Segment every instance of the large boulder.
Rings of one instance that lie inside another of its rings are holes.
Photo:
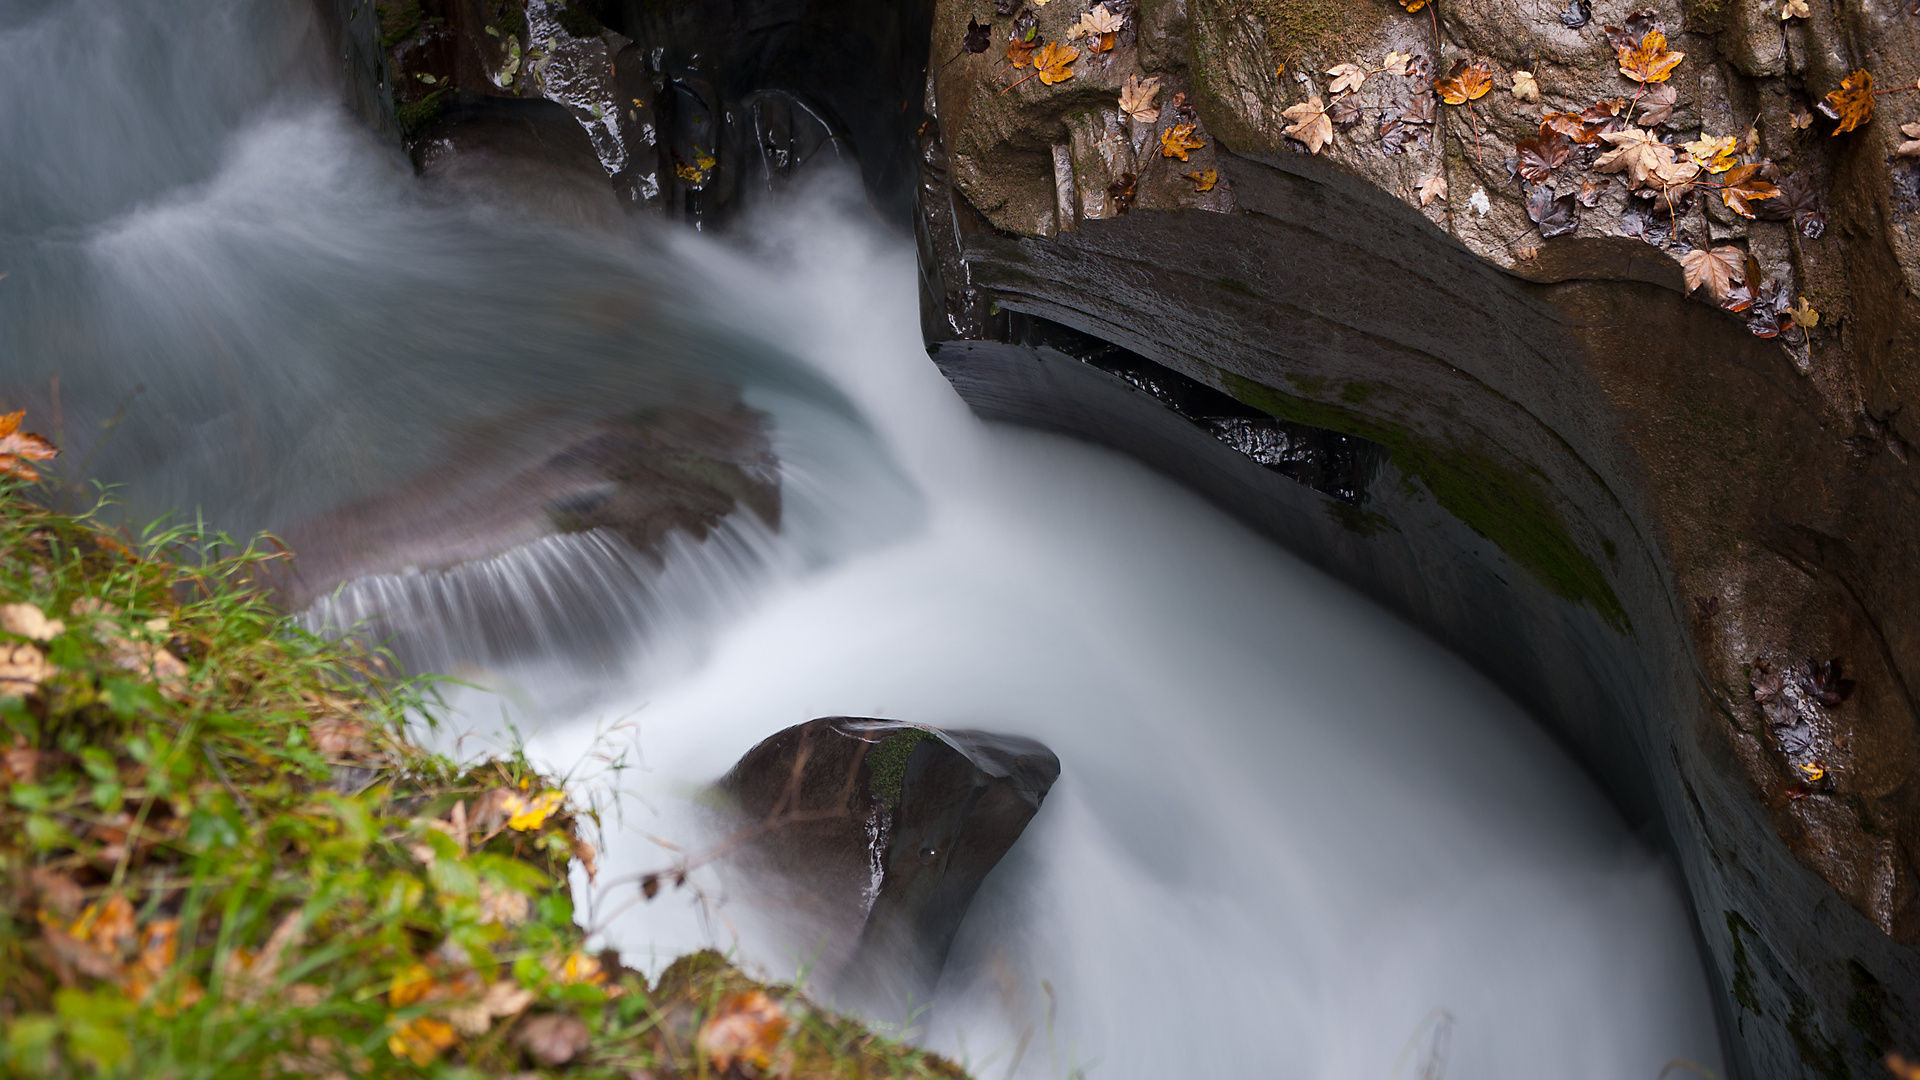
[[[754,746],[715,786],[728,797],[728,824],[743,841],[742,866],[762,904],[778,904],[797,939],[821,946],[819,969],[837,997],[879,1012],[901,1011],[928,1001],[969,904],[988,874],[1019,838],[1060,773],[1059,759],[1043,745],[1027,738],[975,731],[938,729],[885,720],[832,716],[789,728]]]

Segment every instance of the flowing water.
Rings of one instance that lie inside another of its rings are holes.
[[[0,386],[3,403],[55,421],[72,460],[121,488],[133,516],[180,510],[237,532],[295,527],[449,465],[496,474],[557,428],[675,395],[689,380],[724,379],[771,419],[786,508],[778,531],[740,523],[647,561],[595,534],[532,543],[449,576],[404,569],[361,581],[330,601],[335,618],[387,617],[428,646],[422,656],[476,684],[454,695],[439,734],[463,753],[500,742],[507,724],[607,812],[600,884],[576,880],[582,915],[639,967],[709,944],[772,976],[803,974],[819,943],[793,939],[710,868],[652,902],[637,902],[631,880],[701,840],[700,790],[763,736],[818,715],[869,715],[1035,736],[1058,753],[1064,772],[1041,812],[975,901],[939,990],[910,1033],[993,1077],[1268,1075],[1291,1077],[1647,1078],[1676,1056],[1718,1065],[1708,996],[1676,881],[1528,716],[1436,645],[1165,480],[1105,451],[975,421],[926,359],[918,337],[912,244],[870,224],[848,177],[829,177],[720,240],[644,224],[590,231],[422,185],[397,153],[340,111],[303,6],[262,0],[0,0]]]

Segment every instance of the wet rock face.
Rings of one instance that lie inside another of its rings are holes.
[[[1920,393],[1920,313],[1914,160],[1894,154],[1912,95],[1885,95],[1874,122],[1842,135],[1812,107],[1858,67],[1889,87],[1920,78],[1920,18],[1902,6],[1846,0],[1782,21],[1779,4],[1740,2],[1546,4],[1448,0],[1411,16],[1385,0],[1139,0],[1109,53],[1082,48],[1070,80],[1012,84],[1002,53],[1012,18],[993,19],[994,47],[936,70],[922,148],[923,323],[934,359],[978,411],[1119,446],[1190,484],[1452,644],[1540,715],[1683,867],[1719,985],[1730,1062],[1745,1076],[1865,1075],[1883,1050],[1920,1044],[1920,669],[1920,499],[1907,401]],[[1731,135],[1747,161],[1770,162],[1784,194],[1742,218],[1709,186],[1698,187],[1669,214],[1597,167],[1597,144],[1576,144],[1538,180],[1519,168],[1545,117],[1617,98],[1668,144]],[[1290,424],[1358,441],[1386,458],[1347,499],[1320,483],[1283,484],[1252,444],[1208,437],[1162,389],[1154,367]],[[1679,259],[1700,248],[1732,248],[1747,275],[1822,312],[1820,322],[1768,339],[1685,284]],[[1607,27],[1661,28],[1686,59],[1673,73],[1671,112],[1622,76]],[[1470,61],[1486,61],[1494,85],[1467,109],[1438,103],[1429,82]],[[1122,371],[1032,331],[1040,323],[1107,344],[1147,364]],[[975,10],[939,3],[933,54],[953,55]],[[1286,112],[1319,98],[1332,140],[1313,154]],[[1161,79],[1156,116],[1121,111],[1119,93],[1137,75]],[[1037,8],[1040,38],[1061,41],[1087,3]],[[1162,138],[1184,123],[1203,144],[1181,160],[1161,153]],[[1369,74],[1336,96],[1328,69],[1351,62]],[[1513,92],[1518,71],[1533,73],[1540,99]]]
[[[909,135],[922,121],[920,92],[926,45],[925,5],[813,0],[729,0],[720,3],[662,4],[631,0],[379,0],[369,17],[351,27],[383,56],[392,121],[426,175],[501,183],[502,156],[548,165],[569,178],[586,178],[592,206],[563,215],[601,226],[612,207],[655,212],[709,226],[820,165],[858,166],[883,213],[907,221],[914,168]]]
[[[716,786],[736,800],[731,822],[751,838],[745,864],[756,890],[787,913],[808,942],[825,939],[820,965],[839,998],[881,1011],[905,1010],[907,1002],[925,1003],[937,982],[946,955],[975,892],[1033,818],[1061,769],[1050,750],[1031,739],[973,731],[928,729],[893,721],[838,717],[815,720],[780,732],[751,749]]]

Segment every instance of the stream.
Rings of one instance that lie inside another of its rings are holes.
[[[479,492],[567,433],[721,380],[767,419],[782,499],[778,528],[737,513],[703,542],[677,534],[650,560],[595,532],[523,543],[456,576],[380,567],[309,609],[316,625],[372,621],[410,640],[422,666],[459,676],[430,736],[461,756],[521,746],[603,813],[599,881],[574,876],[580,918],[643,970],[710,945],[769,978],[810,977],[816,952],[714,865],[647,902],[632,881],[708,840],[703,788],[764,736],[821,715],[873,716],[1031,736],[1057,753],[1063,772],[1041,811],[974,901],[934,998],[872,1013],[982,1077],[1642,1078],[1678,1058],[1719,1069],[1713,1012],[1677,878],[1533,719],[1443,648],[1171,482],[1111,452],[975,420],[926,357],[919,332],[914,244],[875,222],[854,175],[826,170],[717,237],[643,219],[592,229],[515,200],[423,185],[400,153],[339,108],[316,26],[300,4],[259,0],[0,0],[0,405],[23,409],[141,521],[170,511],[243,536],[262,529],[320,537],[342,511],[418,485]],[[456,542],[420,524],[409,543]]]

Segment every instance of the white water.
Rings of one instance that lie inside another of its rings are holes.
[[[389,151],[301,92],[265,92],[302,37],[241,0],[209,0],[188,25],[154,0],[0,4],[0,103],[12,212],[1,225],[0,392],[44,415],[57,371],[76,445],[139,383],[148,388],[96,465],[142,508],[202,508],[233,529],[276,526],[394,486],[477,424],[511,441],[528,398],[584,413],[649,399],[675,370],[725,370],[775,421],[788,512],[784,532],[743,559],[685,555],[631,593],[609,572],[603,590],[628,603],[645,640],[614,640],[596,673],[551,656],[488,673],[500,693],[455,702],[485,732],[502,710],[531,735],[530,752],[566,770],[625,744],[640,766],[584,783],[611,798],[603,882],[669,861],[654,839],[696,840],[694,794],[762,736],[818,715],[863,714],[1032,735],[1057,751],[1065,771],[1041,813],[976,901],[921,1037],[993,1077],[1243,1075],[1384,1080],[1437,1008],[1451,1018],[1446,1074],[1458,1078],[1645,1078],[1676,1056],[1717,1063],[1706,991],[1675,883],[1528,717],[1438,647],[1159,477],[1103,451],[976,423],[925,358],[917,333],[912,250],[827,193],[757,223],[751,249],[687,235],[580,236],[421,196]],[[771,974],[790,974],[810,948],[700,874],[709,904],[675,893],[634,906],[630,885],[591,897],[607,936],[642,965],[710,943]],[[494,568],[521,584],[581,564],[559,543],[554,561]],[[1398,1076],[1433,1061],[1431,1024]],[[610,329],[580,317],[610,305],[624,314]],[[419,592],[400,579],[352,595]]]

